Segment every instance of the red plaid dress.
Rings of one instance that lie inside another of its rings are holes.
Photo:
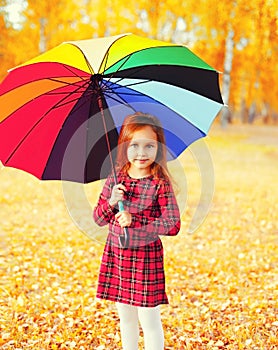
[[[119,247],[118,238],[122,233],[122,229],[115,219],[115,215],[118,211],[117,207],[112,208],[108,203],[114,183],[112,176],[108,177],[93,213],[94,219],[99,226],[109,224],[109,231],[101,262],[97,293],[98,298],[145,307],[152,307],[162,304],[168,304],[168,299],[165,290],[165,279],[163,259],[163,247],[159,235],[175,236],[180,230],[180,214],[171,184],[167,180],[161,179],[157,180],[152,176],[139,179],[135,179],[121,172],[118,176],[118,183],[124,184],[127,190],[124,196],[124,203],[125,209],[132,214],[132,222],[129,228],[130,240],[128,249]]]

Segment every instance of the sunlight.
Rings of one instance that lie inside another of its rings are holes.
[[[22,16],[22,12],[26,9],[28,4],[27,1],[15,0],[12,1],[11,0],[5,8],[7,15],[7,19],[12,25],[15,29],[20,29],[24,20],[24,17]]]

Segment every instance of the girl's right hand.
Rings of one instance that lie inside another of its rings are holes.
[[[111,197],[110,198],[109,203],[111,207],[115,206],[118,202],[119,201],[123,200],[124,194],[125,190],[126,192],[126,187],[122,184],[116,184],[112,189]]]

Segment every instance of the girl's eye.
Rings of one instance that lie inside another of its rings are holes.
[[[146,148],[152,149],[150,148],[154,148],[154,145],[150,144],[146,146],[148,147]]]
[[[129,147],[134,148],[135,148],[139,145],[135,144],[130,144]]]

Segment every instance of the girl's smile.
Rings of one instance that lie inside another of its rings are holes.
[[[147,162],[149,160],[147,159],[135,159],[135,161],[140,162],[138,163],[143,164]]]
[[[129,174],[135,177],[141,177],[149,175],[151,167],[156,158],[158,147],[157,136],[150,126],[146,126],[139,130],[135,131],[132,138],[129,143],[127,151],[127,158],[130,163]]]

